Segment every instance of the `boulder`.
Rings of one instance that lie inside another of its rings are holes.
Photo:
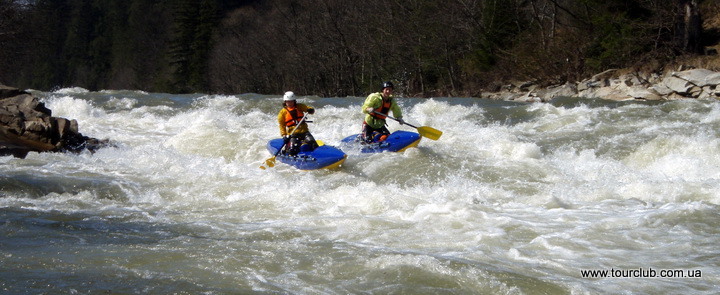
[[[12,155],[23,159],[30,151],[41,152],[79,152],[83,150],[88,150],[92,152],[99,148],[109,144],[109,140],[100,140],[82,135],[78,130],[77,120],[70,120],[63,118],[51,116],[52,112],[42,103],[28,92],[0,84],[0,155]]]
[[[636,99],[642,99],[652,101],[662,100],[662,97],[656,92],[651,89],[641,86],[633,86],[628,89],[627,92],[628,95]]]
[[[672,73],[672,76],[679,78],[688,82],[694,85],[701,87],[712,85],[716,85],[720,84],[720,73],[705,69],[694,69],[680,72],[676,72]]]
[[[548,101],[554,98],[559,97],[572,97],[577,95],[578,91],[577,86],[572,83],[568,83],[558,86],[551,86],[544,89],[538,90],[538,95],[544,99],[544,101]]]
[[[618,70],[616,69],[609,69],[593,76],[592,76],[590,80],[600,82],[601,86],[610,86],[610,79],[616,74]]]
[[[484,93],[482,97],[493,99],[497,99],[521,101],[549,101],[554,98],[560,96],[595,98],[621,101],[634,99],[649,100],[672,100],[693,98],[698,99],[720,99],[720,72],[703,69],[694,69],[686,70],[685,67],[680,67],[677,72],[671,72],[666,74],[637,72],[626,74],[618,75],[619,71],[614,69],[605,71],[580,82],[570,83],[542,88],[531,82],[522,83],[518,82],[503,87],[500,92]]]
[[[610,87],[603,87],[598,90],[595,94],[597,98],[608,99],[606,100],[622,101],[630,100],[635,99],[623,91],[618,90]]]
[[[694,85],[686,80],[673,75],[664,78],[661,83],[673,92],[683,94],[688,92]]]
[[[664,84],[663,83],[659,83],[652,86],[651,89],[660,95],[664,97],[665,97],[671,94],[672,93],[674,93],[673,90],[668,87]]]
[[[720,92],[718,92],[717,85],[709,85],[703,87],[703,94],[699,97],[697,98],[704,99],[717,99],[719,95],[720,97]]]

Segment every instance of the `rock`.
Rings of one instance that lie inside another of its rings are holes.
[[[662,97],[656,92],[651,89],[645,88],[647,87],[637,86],[633,86],[628,89],[627,94],[632,97],[636,99],[642,99],[652,101],[662,100]]]
[[[517,101],[528,102],[544,102],[543,98],[539,96],[534,92],[530,91],[525,94],[521,96],[517,97],[515,97],[511,100]]]
[[[689,96],[695,98],[699,97],[702,93],[703,92],[702,88],[697,86],[692,86],[688,91]]]
[[[579,82],[575,87],[578,93],[586,90],[590,88],[586,82]]]
[[[672,76],[685,80],[694,85],[702,87],[710,85],[716,85],[720,84],[720,73],[704,69],[694,69],[690,70],[681,72],[676,72],[672,73]]]
[[[51,116],[52,112],[28,92],[5,86],[0,84],[0,155],[12,155],[23,159],[30,151],[41,152],[79,152],[83,150],[94,151],[98,148],[109,145],[109,141],[86,137],[79,133],[77,121]]]
[[[674,92],[667,96],[667,100],[679,100],[685,99],[689,98],[685,96]]]
[[[598,90],[595,94],[596,98],[600,98],[617,101],[621,101],[630,100],[634,99],[634,98],[630,96],[623,91],[621,91],[608,87],[603,87]]]
[[[666,96],[674,92],[673,91],[673,90],[668,87],[664,84],[663,83],[659,83],[652,86],[651,89],[655,91],[657,93],[662,96]]]
[[[522,93],[510,92],[505,92],[500,95],[501,100],[510,101],[523,101],[525,95],[521,94]]]
[[[577,86],[573,83],[568,83],[558,86],[553,86],[542,89],[537,91],[538,96],[542,97],[544,101],[548,101],[554,98],[559,97],[572,97],[577,95],[578,91]]]
[[[622,80],[625,85],[630,87],[635,86],[641,85],[643,84],[641,80],[637,76],[627,75],[629,76],[624,76]]]
[[[531,82],[516,83],[503,87],[500,92],[482,93],[483,98],[522,101],[549,101],[556,97],[562,96],[607,99],[612,100],[630,100],[634,99],[651,100],[672,100],[693,98],[700,99],[720,99],[720,73],[704,69],[691,69],[687,70],[685,66],[680,66],[678,72],[673,72],[663,75],[659,73],[648,73],[636,72],[615,77],[619,71],[614,69],[605,71],[585,80],[575,83],[570,83],[542,88]]]
[[[688,93],[689,89],[692,88],[693,84],[684,79],[676,77],[677,76],[672,75],[667,77],[663,79],[661,83],[663,84],[669,89],[673,92],[678,93]]]
[[[612,77],[612,76],[616,74],[617,70],[618,69],[609,69],[593,76],[590,80],[592,81],[596,81],[600,82],[602,86],[608,86],[610,85],[609,81]]]
[[[0,99],[3,98],[12,97],[24,94],[29,94],[28,92],[20,90],[19,89],[10,87],[0,84]]]
[[[714,99],[718,98],[719,95],[720,97],[720,92],[717,92],[717,85],[709,85],[703,87],[703,94],[699,97],[697,98],[702,99],[709,99],[713,98]]]
[[[535,82],[533,81],[524,81],[526,82],[517,83],[520,84],[516,86],[517,89],[522,92],[531,91],[533,91],[537,86]]]

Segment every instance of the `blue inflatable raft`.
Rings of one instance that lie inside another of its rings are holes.
[[[398,130],[389,135],[383,142],[375,142],[367,144],[363,143],[359,140],[359,134],[352,135],[347,137],[342,140],[341,148],[345,150],[359,150],[363,153],[397,152],[401,152],[409,148],[417,146],[421,139],[420,134],[413,132]],[[376,135],[375,140],[379,139],[379,135]]]
[[[282,152],[278,154],[276,158],[281,162],[292,166],[302,170],[331,169],[339,167],[345,160],[347,156],[344,152],[337,148],[332,146],[322,145],[313,150],[309,150],[308,146],[303,145],[297,155],[293,156],[286,155]],[[269,152],[274,156],[283,145],[283,140],[280,138],[269,140],[266,146]]]

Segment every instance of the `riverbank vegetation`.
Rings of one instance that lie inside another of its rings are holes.
[[[532,81],[542,85],[562,84],[566,81],[576,81],[607,69],[633,67],[647,71],[661,71],[672,64],[681,63],[720,70],[716,55],[711,55],[720,37],[720,4],[712,0],[456,0],[444,1],[410,0],[398,1],[306,0],[0,0],[0,84],[43,90],[74,86],[90,89],[135,89],[153,92],[254,93],[275,94],[291,89],[302,95],[339,96],[360,96],[376,90],[381,80],[393,80],[405,96],[476,96],[483,91],[493,91],[512,80]]]

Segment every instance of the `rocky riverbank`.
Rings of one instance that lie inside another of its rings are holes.
[[[531,82],[525,82],[504,86],[499,92],[483,93],[481,97],[485,98],[512,101],[537,102],[545,102],[559,96],[606,99],[619,101],[634,100],[654,101],[663,100],[692,99],[720,99],[720,72],[702,69],[681,70],[669,72],[664,74],[654,73],[632,72],[617,70],[609,70],[579,82],[542,88]]]
[[[100,140],[82,135],[78,130],[78,121],[52,116],[52,111],[28,92],[0,84],[0,156],[12,155],[24,159],[29,152],[79,152],[85,150],[93,151],[109,144],[109,140]]]

